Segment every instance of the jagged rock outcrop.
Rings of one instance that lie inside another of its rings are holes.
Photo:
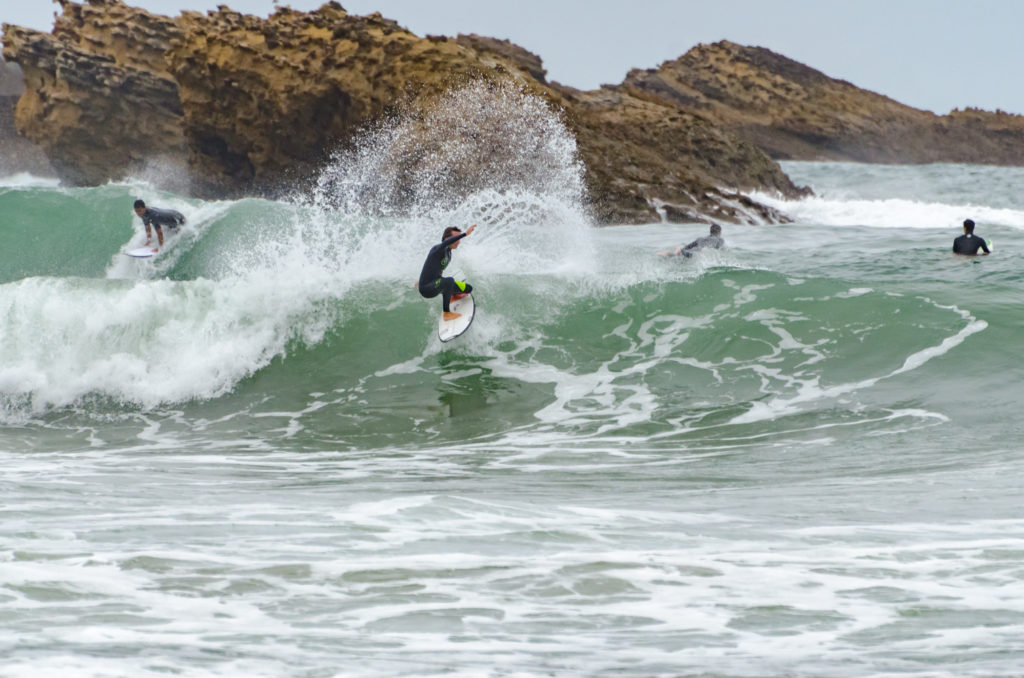
[[[953,162],[1016,165],[1024,165],[1024,116],[970,110],[941,116],[904,105],[884,96],[829,77],[815,69],[761,47],[748,47],[725,41],[695,47],[682,56],[655,69],[630,71],[622,87],[638,89],[701,114],[724,128],[753,143],[778,159],[837,160],[895,163]]]
[[[777,165],[754,146],[741,141],[701,117],[662,100],[623,88],[604,88],[590,93],[563,88],[582,157],[586,159],[588,171],[587,182],[592,194],[616,197],[595,206],[603,222],[628,223],[651,221],[652,206],[665,220],[676,222],[707,221],[717,219],[743,223],[785,221],[785,216],[751,200],[742,193],[753,189],[774,191],[791,196],[802,194]]]
[[[483,61],[473,52],[446,38],[420,38],[380,15],[352,16],[336,2],[329,2],[309,14],[282,7],[266,20],[222,8],[205,16],[188,12],[182,19],[183,39],[167,53],[169,67],[179,86],[193,169],[219,191],[252,190],[265,193],[290,180],[311,174],[326,161],[330,153],[365,124],[399,106],[430,98],[475,78],[500,78],[508,73],[508,64]]]
[[[543,67],[543,63],[541,57],[507,40],[502,40],[474,34],[459,34],[456,41],[460,44],[481,53],[492,52],[511,62],[516,64],[538,82],[542,84],[547,84],[546,76],[548,72]]]
[[[66,182],[94,185],[132,172],[154,157],[188,165],[193,191],[205,196],[267,195],[312,177],[333,151],[345,145],[365,125],[399,110],[414,115],[445,92],[472,82],[511,83],[562,111],[577,140],[595,213],[604,222],[643,222],[661,219],[759,221],[783,219],[737,192],[756,188],[796,195],[799,191],[773,162],[752,145],[717,127],[707,118],[634,86],[584,93],[547,82],[540,58],[510,43],[477,36],[421,38],[379,15],[351,16],[335,1],[309,13],[280,8],[266,20],[242,14],[223,6],[209,13],[185,12],[174,20],[129,7],[118,0],[89,0],[82,5],[60,0],[64,10],[51,35],[4,25],[4,55],[24,68],[28,90],[18,105],[18,129],[43,145]]]
[[[115,2],[97,2],[81,5],[62,0],[63,11],[51,35],[4,24],[4,57],[21,65],[26,87],[14,113],[19,132],[43,148],[55,170],[68,183],[94,185],[131,173],[156,159],[184,165],[186,150],[177,85],[164,66],[163,53],[181,33],[174,21]]]

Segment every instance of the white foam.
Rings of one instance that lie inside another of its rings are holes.
[[[842,199],[815,196],[797,200],[788,200],[772,194],[752,193],[754,199],[775,208],[802,223],[832,226],[861,226],[897,229],[958,229],[965,218],[972,218],[979,224],[1004,226],[1024,230],[1024,210],[991,207],[980,204],[952,204],[936,202],[924,202],[907,198],[865,199],[850,198]]]
[[[315,342],[324,330],[322,322],[306,314],[316,296],[300,284],[284,288],[275,281],[246,280],[173,282],[165,280],[132,282],[32,278],[0,286],[0,305],[4,324],[0,339],[0,389],[11,402],[30,402],[34,412],[70,404],[90,393],[151,407],[164,403],[212,397],[228,392],[238,380],[267,364],[273,356],[283,353],[289,339],[296,337]]]
[[[17,173],[0,177],[0,187],[5,188],[27,188],[42,187],[55,188],[60,186],[60,180],[52,177],[40,177],[24,172]]]
[[[954,307],[935,304],[936,307],[952,311],[966,321],[966,325],[954,334],[942,340],[938,345],[919,350],[908,356],[900,367],[886,374],[828,387],[821,387],[817,375],[805,380],[783,374],[780,370],[760,366],[753,368],[785,381],[799,390],[795,396],[775,397],[767,401],[752,402],[749,410],[731,420],[732,424],[745,424],[777,418],[795,413],[809,403],[833,398],[869,388],[881,381],[916,369],[934,358],[945,354],[974,334],[985,330],[988,326],[987,322],[975,318],[967,311]],[[805,348],[797,345],[789,348]]]

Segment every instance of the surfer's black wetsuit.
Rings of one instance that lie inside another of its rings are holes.
[[[977,254],[979,249],[983,249],[986,254],[991,253],[988,248],[984,239],[979,236],[972,234],[965,234],[955,238],[953,245],[953,250],[954,254],[973,255]]]
[[[158,229],[165,226],[170,230],[172,230],[185,223],[185,217],[181,213],[174,210],[166,210],[155,208],[147,207],[141,217],[144,225],[149,226],[151,225]]]
[[[459,233],[453,235],[431,248],[424,263],[419,281],[419,293],[426,298],[436,297],[439,293],[443,295],[443,311],[450,312],[450,301],[457,287],[460,293],[468,293],[472,291],[472,286],[461,281],[457,281],[450,277],[442,277],[443,271],[451,260],[451,245],[468,234]]]

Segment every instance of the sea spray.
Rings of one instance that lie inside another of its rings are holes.
[[[444,95],[428,107],[388,118],[366,131],[325,169],[313,193],[280,203],[255,200],[188,204],[179,197],[149,189],[146,197],[186,212],[191,221],[164,256],[144,263],[123,257],[114,243],[132,239],[126,205],[147,188],[137,183],[79,190],[79,207],[99,196],[102,223],[89,225],[90,213],[77,210],[84,227],[103,228],[108,280],[43,278],[0,288],[0,307],[6,309],[0,360],[0,386],[9,409],[42,412],[93,397],[144,408],[222,396],[296,346],[314,347],[332,330],[343,335],[347,318],[368,308],[406,305],[418,319],[431,313],[411,288],[425,253],[446,225],[481,224],[471,246],[460,250],[457,265],[497,299],[502,274],[551,283],[548,273],[593,276],[593,249],[582,174],[574,140],[556,111],[539,99],[512,86],[480,83]],[[482,337],[500,334],[482,327]]]
[[[480,82],[451,91],[428,103],[381,119],[358,135],[352,146],[335,154],[331,165],[322,172],[312,199],[316,204],[338,208],[347,213],[378,216],[425,216],[452,211],[474,194],[489,190],[546,196],[580,206],[584,198],[583,167],[577,155],[576,143],[559,114],[539,98],[512,85]]]
[[[475,238],[472,258],[492,272],[522,273],[545,272],[584,261],[593,254],[582,167],[574,138],[559,114],[541,99],[510,84],[478,83],[450,91],[428,104],[384,118],[362,132],[350,147],[337,153],[321,175],[310,200],[315,207],[335,213],[333,218],[363,226],[373,223],[375,240],[384,239],[385,247],[371,247],[373,256],[388,259],[390,251],[398,261],[420,263],[426,247],[437,241],[444,226],[479,223],[482,229]],[[324,232],[332,239],[366,236],[358,227],[343,234],[331,228]]]

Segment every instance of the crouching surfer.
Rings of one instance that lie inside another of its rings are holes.
[[[147,238],[145,246],[151,245],[152,239],[152,228],[156,231],[159,247],[163,247],[164,241],[162,227],[168,227],[169,235],[185,222],[185,216],[174,210],[147,207],[143,200],[137,199],[133,206],[135,214],[142,219]],[[159,250],[154,248],[154,252]]]
[[[441,293],[443,304],[443,319],[447,321],[457,319],[461,314],[452,312],[450,308],[451,301],[460,299],[472,292],[472,286],[462,281],[458,281],[451,277],[443,277],[443,272],[451,260],[453,250],[458,248],[461,239],[473,233],[476,227],[474,223],[464,233],[459,227],[449,227],[444,230],[441,242],[431,248],[424,263],[418,283],[419,292],[425,298],[432,298]]]

